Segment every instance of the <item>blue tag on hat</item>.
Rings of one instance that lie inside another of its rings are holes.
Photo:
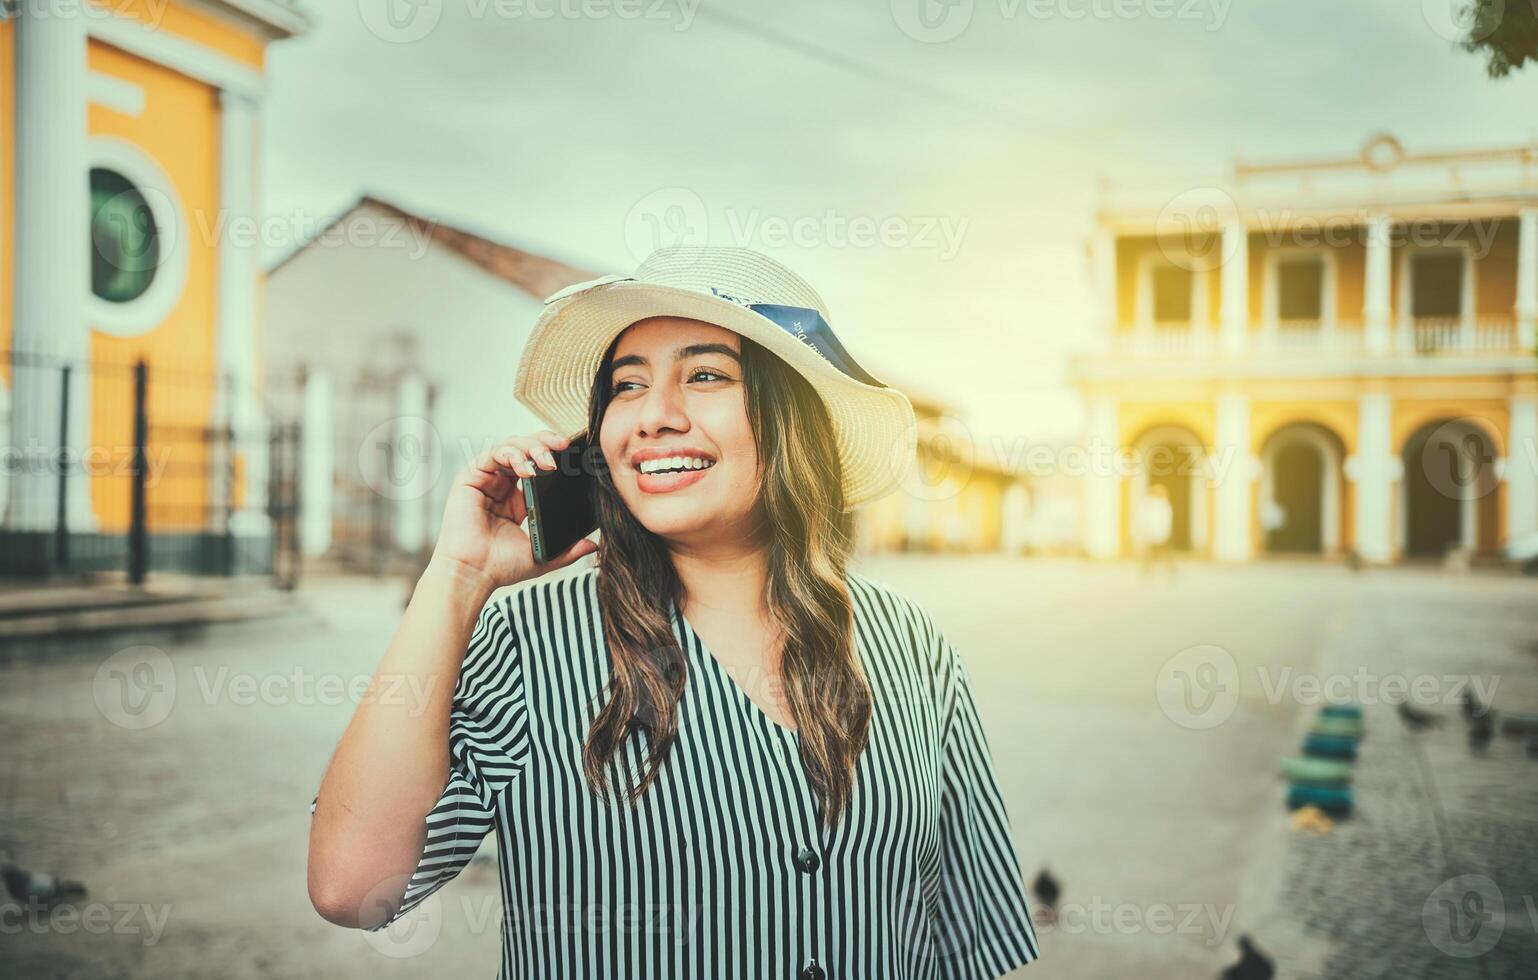
[[[857,364],[835,335],[820,313],[815,309],[792,306],[759,303],[748,304],[747,308],[769,319],[786,332],[800,340],[847,376],[874,387],[888,387],[884,383],[872,376]]]

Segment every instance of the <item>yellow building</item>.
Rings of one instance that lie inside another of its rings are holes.
[[[901,551],[1020,554],[1027,546],[1031,485],[1026,477],[1013,473],[996,459],[988,442],[977,440],[951,407],[908,386],[900,386],[914,406],[917,429],[915,462],[894,491],[858,509],[859,550],[866,553]]]
[[[1349,555],[1374,564],[1410,558],[1496,558],[1508,543],[1538,535],[1538,366],[1533,347],[1538,308],[1538,145],[1411,154],[1387,134],[1371,137],[1356,156],[1239,165],[1222,178],[1198,178],[1153,190],[1107,185],[1091,249],[1099,305],[1094,350],[1075,361],[1075,380],[1085,399],[1092,472],[1084,486],[1084,544],[1098,558],[1134,553],[1145,544],[1144,501],[1152,484],[1164,484],[1174,510],[1168,541],[1178,550],[1229,561],[1279,553]]]
[[[304,30],[307,21],[288,2],[266,0],[28,0],[0,13],[0,361],[0,404],[11,431],[3,486],[4,573],[26,574],[122,567],[135,511],[146,516],[151,567],[207,565],[207,539],[218,539],[228,560],[239,550],[259,556],[267,533],[264,502],[266,436],[258,399],[260,344],[256,330],[259,289],[258,164],[266,45]],[[147,478],[142,501],[134,502],[135,364],[144,363]]]

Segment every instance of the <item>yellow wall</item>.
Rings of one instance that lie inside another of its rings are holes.
[[[210,49],[256,70],[263,68],[265,47],[260,37],[171,0],[91,0],[95,5]]]

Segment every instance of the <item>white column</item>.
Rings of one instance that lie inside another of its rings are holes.
[[[1529,208],[1519,211],[1519,242],[1517,260],[1517,297],[1515,310],[1519,348],[1531,351],[1538,342],[1538,209]]]
[[[1386,215],[1376,215],[1368,219],[1366,226],[1367,243],[1364,282],[1364,304],[1363,313],[1366,353],[1373,355],[1387,354],[1391,348],[1390,311],[1391,254],[1390,249],[1391,221]]]
[[[302,553],[309,556],[322,555],[330,549],[333,515],[334,445],[332,388],[329,374],[324,371],[310,371],[304,382],[300,455],[300,540]]]
[[[1096,396],[1089,405],[1087,431],[1087,453],[1090,468],[1084,479],[1083,539],[1085,551],[1090,557],[1103,559],[1116,558],[1121,551],[1121,480],[1115,468],[1119,446],[1118,407],[1115,400],[1106,396]]]
[[[415,553],[427,543],[424,500],[433,489],[431,458],[433,440],[428,417],[427,384],[419,373],[409,372],[400,379],[397,387],[395,428],[392,439],[394,457],[391,462],[394,469],[391,486],[395,488],[394,501],[394,529],[396,546],[406,553]]]
[[[1538,532],[1538,395],[1526,394],[1513,396],[1510,401],[1510,423],[1507,441],[1507,457],[1504,470],[1507,487],[1507,526],[1504,538],[1513,539]]]
[[[1091,238],[1092,287],[1096,298],[1095,321],[1092,326],[1098,349],[1103,352],[1111,349],[1118,324],[1118,285],[1115,236],[1111,228],[1097,227]]]
[[[235,492],[239,504],[232,518],[232,530],[240,535],[261,536],[269,532],[266,509],[268,437],[266,421],[256,396],[260,370],[257,352],[256,329],[258,262],[254,230],[258,207],[255,166],[257,138],[257,106],[251,99],[226,91],[220,91],[220,202],[224,232],[217,244],[218,264],[217,271],[218,361],[221,384],[227,385],[226,402],[234,435],[233,451],[241,458],[241,485]],[[215,493],[224,494],[222,471]]]
[[[36,0],[23,5],[16,27],[16,152],[13,352],[10,443],[20,458],[11,479],[5,526],[15,530],[47,531],[56,528],[59,477],[51,458],[62,448],[75,456],[67,482],[66,526],[73,531],[95,530],[86,476],[79,470],[79,456],[87,447],[90,429],[90,378],[83,364],[90,350],[86,302],[91,290],[86,104],[86,19],[71,0]],[[61,447],[61,364],[75,364],[70,389],[69,430]]]
[[[1363,560],[1385,564],[1392,559],[1391,521],[1392,485],[1394,476],[1391,425],[1392,397],[1382,393],[1369,393],[1359,397],[1357,443],[1356,454],[1347,462],[1347,476],[1354,484],[1355,516],[1355,550]]]
[[[1247,229],[1236,220],[1228,223],[1223,229],[1224,240],[1221,252],[1223,259],[1221,287],[1221,316],[1222,350],[1227,357],[1243,356],[1248,342],[1249,314],[1249,261],[1247,243]]]
[[[1250,404],[1247,396],[1239,393],[1225,393],[1218,396],[1215,455],[1210,464],[1215,467],[1215,536],[1213,552],[1215,558],[1226,561],[1245,561],[1252,557],[1252,488],[1255,464],[1250,448]]]

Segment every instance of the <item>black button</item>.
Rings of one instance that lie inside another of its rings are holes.
[[[817,854],[808,847],[803,846],[798,849],[795,858],[795,862],[800,870],[809,874],[817,870],[820,862]]]
[[[812,958],[801,971],[799,976],[801,980],[826,980],[826,974],[822,967],[818,965],[815,958]]]

